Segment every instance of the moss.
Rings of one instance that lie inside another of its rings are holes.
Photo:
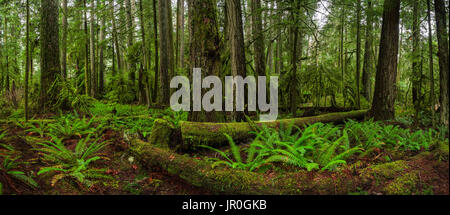
[[[150,134],[149,142],[156,145],[165,146],[169,145],[173,131],[174,131],[174,126],[169,122],[165,120],[161,119],[156,119],[153,126],[151,136]]]
[[[441,161],[448,161],[449,159],[449,142],[440,142],[437,148],[435,149],[434,154],[437,159]]]
[[[389,179],[393,179],[404,171],[409,168],[407,162],[403,160],[393,162],[380,164],[363,169],[360,174],[361,179],[363,183],[367,183],[371,181],[374,177],[377,180]]]
[[[418,173],[419,172],[415,171],[414,172],[410,172],[405,174],[404,175],[397,178],[386,186],[384,189],[384,192],[389,195],[409,195],[413,194],[416,190],[417,185],[419,181]]]

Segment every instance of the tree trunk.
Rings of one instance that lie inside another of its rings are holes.
[[[364,62],[362,78],[363,91],[363,95],[366,99],[366,100],[370,102],[371,100],[371,96],[372,86],[371,79],[373,68],[373,47],[372,48],[373,38],[372,34],[373,26],[373,12],[372,1],[370,0],[367,2],[366,21],[366,39],[365,43]]]
[[[238,76],[246,77],[247,72],[246,70],[244,38],[242,18],[242,12],[241,7],[240,0],[226,0],[227,12],[228,31],[230,47],[231,63],[231,70],[233,76]],[[233,115],[234,120],[239,121],[237,122],[245,120],[244,112],[234,112]],[[233,95],[235,95],[235,89],[232,90],[234,91]]]
[[[41,48],[41,83],[40,100],[41,110],[46,111],[54,106],[56,103],[59,90],[52,86],[60,74],[60,59],[59,55],[60,51],[59,46],[59,26],[58,21],[59,15],[58,6],[59,8],[58,0],[41,0],[41,20],[40,24],[41,30],[40,34]]]
[[[202,76],[205,77],[211,75],[218,76],[220,71],[220,41],[216,17],[217,12],[215,3],[211,1],[197,0],[189,0],[189,7],[188,14],[189,12],[190,40],[190,68],[189,72],[192,79],[193,75],[193,68],[200,68],[203,72]],[[211,122],[216,121],[215,111],[208,112],[202,111],[194,111],[189,113],[188,119],[192,121],[206,121]],[[203,98],[203,91],[202,96]]]
[[[176,44],[176,51],[177,69],[184,69],[184,21],[185,23],[184,14],[184,0],[177,0],[177,15]]]
[[[253,42],[254,50],[254,63],[255,75],[260,76],[265,76],[265,64],[264,55],[265,57],[264,50],[264,36],[263,34],[261,14],[262,13],[261,8],[261,0],[251,0],[251,14]]]
[[[103,95],[104,91],[105,73],[104,54],[104,48],[105,32],[106,28],[105,24],[106,20],[105,21],[105,16],[102,16],[101,21],[100,29],[99,44],[99,82],[98,93],[101,95]],[[102,1],[98,1],[100,2],[100,8],[104,8],[102,6]]]
[[[161,40],[160,51],[160,69],[159,73],[160,83],[161,84],[160,88],[161,92],[160,103],[162,104],[169,105],[170,101],[170,86],[169,88],[170,78],[171,74],[173,74],[173,62],[170,62],[173,60],[172,37],[172,31],[170,18],[171,16],[170,1],[159,1],[159,14],[160,36]]]
[[[97,74],[96,70],[95,41],[95,34],[94,36],[95,27],[94,23],[95,19],[95,1],[93,0],[91,1],[90,20],[90,66],[91,70],[90,83],[91,83],[90,88],[90,96],[95,97],[96,97],[97,89]]]
[[[91,86],[90,80],[89,61],[89,37],[87,23],[87,9],[86,0],[83,1],[84,5],[84,24],[85,42],[85,78],[84,76],[85,82],[85,93],[86,95],[90,95],[91,91],[90,92]]]
[[[68,78],[67,77],[67,33],[68,24],[67,19],[68,13],[67,4],[67,0],[63,0],[62,9],[63,16],[62,19],[62,35],[61,44],[62,48],[61,53],[62,74],[64,79]]]
[[[444,0],[435,0],[435,13],[437,30],[438,46],[439,67],[440,71],[440,103],[441,107],[440,118],[441,123],[447,126],[449,125],[449,90],[448,86],[449,78],[449,50],[448,37],[446,25],[446,13],[445,4]]]
[[[113,33],[112,31],[114,45],[116,50],[117,64],[118,69],[120,74],[122,74],[123,66],[122,68],[120,53],[120,48],[118,40],[118,35],[116,26],[115,9],[114,10],[115,6],[114,0],[111,0],[111,11],[112,29]]]
[[[142,42],[142,55],[143,53],[142,61],[142,65],[139,71],[138,87],[139,89],[139,102],[142,104],[150,105],[149,99],[149,95],[150,91],[147,87],[146,89],[145,86],[148,86],[148,76],[146,71],[149,71],[150,59],[150,53],[146,45],[146,37],[145,33],[144,16],[143,4],[142,3],[143,0],[139,0],[139,13],[140,23]]]
[[[290,74],[289,83],[289,89],[290,107],[290,111],[294,118],[296,115],[298,104],[297,98],[298,96],[297,88],[298,82],[297,71],[298,67],[298,49],[297,51],[299,31],[298,24],[298,18],[296,18],[296,14],[299,13],[300,6],[299,2],[295,2],[295,6],[290,13],[293,25],[291,28],[291,39],[292,37],[291,44],[291,64],[292,66]]]
[[[434,107],[435,103],[434,83],[433,54],[433,43],[432,39],[431,18],[431,0],[427,0],[427,9],[428,33],[429,53],[429,75],[430,83],[429,81],[430,89],[429,103],[431,107],[432,118],[432,122],[433,128],[435,125],[435,111]]]
[[[396,88],[397,62],[399,35],[399,20],[400,0],[392,0],[390,1],[385,1],[384,4],[382,28],[381,35],[379,56],[377,68],[373,106],[372,104],[371,115],[377,120],[387,120],[394,119],[395,113],[394,105],[396,96]]]
[[[156,3],[157,0],[153,0],[153,24],[154,30],[153,28],[154,38],[154,47],[155,53],[154,60],[155,64],[154,73],[155,74],[154,81],[153,93],[152,94],[153,96],[152,101],[156,103],[158,102],[159,94],[159,85],[158,87],[159,79],[159,56],[158,37],[158,25]]]
[[[413,5],[413,26],[412,31],[413,29],[412,42],[412,101],[414,106],[415,112],[415,118],[417,121],[419,112],[420,102],[420,80],[421,76],[420,71],[420,63],[419,42],[420,38],[419,15],[419,4],[418,0],[414,0]]]
[[[125,0],[126,21],[127,30],[128,36],[127,34],[128,44],[128,50],[129,52],[134,43],[134,26],[132,12],[131,4],[130,0]],[[130,60],[128,60],[128,78],[131,82],[131,88],[133,92],[137,92],[135,90],[135,84],[136,78],[135,71],[136,69],[135,62],[130,62]]]
[[[356,47],[356,73],[355,77],[356,87],[355,91],[356,95],[356,103],[357,109],[361,109],[360,100],[360,78],[361,64],[360,66],[361,60],[360,61],[361,55],[361,38],[360,34],[361,16],[361,0],[357,0],[357,24],[356,22],[357,27],[356,34],[357,34],[356,38],[357,42]]]
[[[25,85],[24,83],[25,89],[25,96],[24,94],[25,100],[24,108],[25,116],[25,121],[28,121],[29,117],[28,110],[28,103],[29,85],[29,81],[30,61],[30,57],[29,38],[29,25],[30,13],[29,8],[30,10],[29,1],[30,0],[26,0],[26,47],[26,57],[25,76]]]

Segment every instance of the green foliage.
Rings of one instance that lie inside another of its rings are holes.
[[[103,124],[94,125],[95,117],[88,119],[84,117],[80,119],[77,114],[74,115],[68,114],[60,116],[56,121],[56,122],[48,124],[50,134],[58,136],[63,138],[70,138],[76,136],[80,137],[89,134],[94,134],[99,131],[103,128]]]
[[[23,182],[32,187],[38,187],[38,184],[34,181],[32,177],[26,174],[22,171],[17,170],[20,165],[25,163],[18,160],[21,158],[21,157],[13,147],[9,145],[4,144],[0,144],[0,146],[5,149],[0,149],[0,163],[1,161],[0,170],[0,174],[6,174]],[[6,133],[6,132],[1,135],[0,136],[0,141],[2,138]],[[0,185],[1,187],[1,182]]]
[[[40,175],[46,173],[54,173],[50,184],[53,186],[60,180],[64,178],[70,178],[75,179],[85,185],[90,186],[94,183],[89,179],[110,179],[111,177],[105,174],[106,169],[91,168],[90,164],[95,161],[104,159],[105,160],[109,159],[99,152],[108,144],[106,143],[100,143],[98,139],[91,141],[91,135],[89,135],[85,138],[80,140],[77,144],[74,151],[67,149],[60,138],[52,136],[52,141],[47,141],[43,143],[37,143],[43,148],[37,149],[43,157],[43,161],[51,165],[49,166],[41,168],[37,175]]]

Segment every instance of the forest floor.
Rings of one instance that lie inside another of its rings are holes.
[[[55,127],[39,124],[41,120],[49,120],[49,125],[55,119],[38,119],[30,124],[14,120],[3,121],[0,125],[0,152],[2,164],[0,168],[0,193],[7,194],[45,194],[56,195],[105,194],[190,195],[217,194],[222,192],[205,188],[174,173],[163,165],[147,165],[146,160],[141,160],[129,151],[131,138],[137,138],[143,141],[148,141],[151,125],[154,118],[163,118],[182,121],[183,117],[157,112],[140,112],[141,108],[131,110],[115,107],[114,112],[119,116],[112,120],[108,114],[102,122],[88,123],[89,118],[83,118],[89,127],[102,127],[98,130],[88,130],[83,133],[83,129],[75,130],[76,121],[69,121],[65,124],[73,129],[68,134],[59,136],[65,148],[72,152],[76,151],[77,145],[88,135],[95,134],[97,143],[108,143],[101,151],[101,159],[92,162],[89,168],[102,169],[108,179],[93,179],[89,185],[78,180],[76,174],[57,177],[62,171],[53,171],[53,174],[36,174],[44,167],[50,166],[44,155],[45,151],[39,150],[42,146],[36,143],[54,142],[54,136],[49,134],[55,133]],[[414,151],[402,151],[397,148],[395,150],[378,147],[363,157],[353,156],[348,158],[346,164],[332,171],[305,171],[295,166],[278,163],[267,165],[257,169],[256,173],[269,180],[286,174],[303,181],[310,186],[302,190],[301,194],[355,194],[360,195],[399,194],[449,194],[448,134],[444,134],[447,143],[441,141],[431,145],[428,149],[422,147]],[[220,152],[208,150],[199,150],[185,154],[190,160],[208,162],[212,159],[221,159]],[[417,126],[407,125],[403,122],[394,121],[385,124],[413,131],[425,130],[427,126]],[[27,181],[11,175],[7,171],[18,171],[35,180],[36,185],[31,185]],[[239,143],[242,160],[247,158],[248,143]],[[222,146],[217,149],[231,154],[229,146]],[[6,158],[13,158],[13,165],[7,167]],[[130,115],[139,115],[138,119],[127,120]],[[112,110],[107,108],[102,112],[109,112]],[[351,180],[350,184],[342,181]],[[139,114],[148,115],[142,118]]]

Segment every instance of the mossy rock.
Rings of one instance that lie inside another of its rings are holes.
[[[170,145],[171,137],[175,129],[173,125],[169,122],[163,119],[155,119],[151,134],[149,138],[149,143],[154,144],[160,146],[166,146]]]
[[[410,172],[403,175],[397,178],[393,181],[388,184],[384,189],[384,192],[389,195],[410,195],[416,192],[417,185],[419,182],[418,170],[413,172]]]
[[[380,164],[366,168],[360,172],[360,176],[363,183],[367,183],[371,181],[374,178],[378,180],[394,179],[396,177],[403,172],[409,168],[407,162],[403,160],[398,160],[400,161],[396,161],[387,163]]]

